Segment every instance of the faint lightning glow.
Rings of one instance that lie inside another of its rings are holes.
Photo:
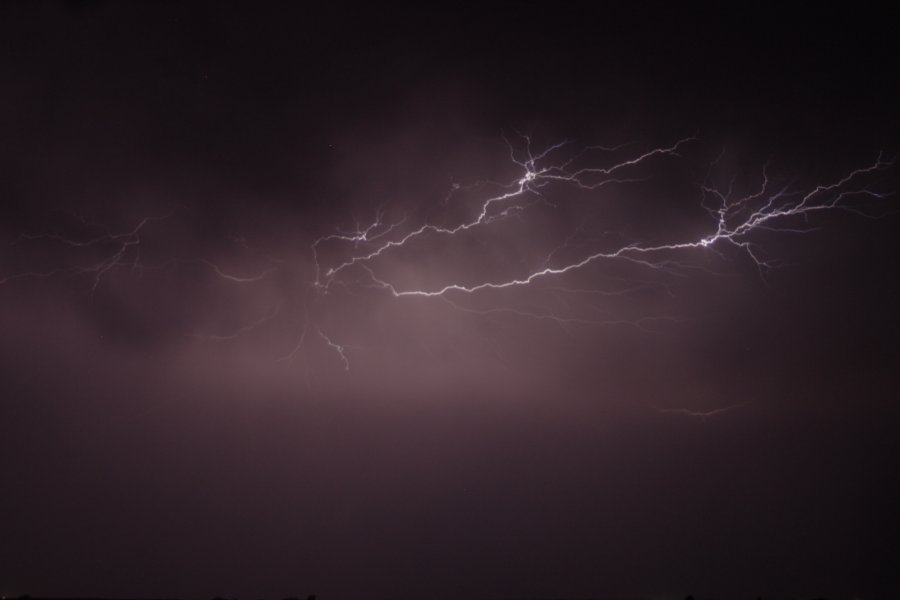
[[[725,406],[705,411],[692,410],[685,408],[660,408],[659,412],[663,414],[681,415],[702,420],[704,420],[725,414],[747,406],[752,402],[746,401],[741,403]]]
[[[44,271],[26,271],[0,278],[0,285],[13,280],[32,277],[45,278],[63,274],[73,275],[80,274],[87,274],[91,276],[90,293],[95,293],[101,282],[102,278],[116,267],[126,265],[135,270],[140,268],[140,255],[141,233],[151,223],[167,219],[174,215],[174,210],[160,216],[151,216],[140,219],[134,227],[125,231],[116,233],[107,230],[101,235],[82,240],[78,240],[57,234],[47,233],[36,234],[22,233],[17,240],[13,241],[12,245],[27,241],[49,240],[73,248],[101,248],[101,257],[91,264],[68,267],[55,268]],[[78,219],[85,223],[83,218]]]

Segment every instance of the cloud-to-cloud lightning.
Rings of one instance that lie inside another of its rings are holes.
[[[564,260],[557,257],[559,250],[569,247],[578,230],[553,249],[536,269],[473,283],[450,280],[432,287],[414,287],[397,283],[379,272],[379,260],[398,250],[427,238],[460,236],[478,228],[485,228],[513,216],[520,217],[538,203],[550,203],[550,185],[555,198],[570,189],[596,191],[605,186],[646,180],[655,159],[675,156],[696,138],[682,139],[673,144],[638,153],[604,166],[573,166],[587,152],[601,150],[612,153],[622,152],[623,146],[612,148],[590,147],[565,155],[569,144],[554,144],[535,154],[530,136],[522,136],[521,158],[515,145],[508,143],[511,161],[521,171],[516,179],[500,184],[501,193],[484,198],[470,217],[450,226],[425,222],[409,228],[407,219],[386,223],[382,209],[368,226],[320,237],[311,245],[316,269],[315,287],[327,291],[342,282],[342,274],[355,286],[383,289],[396,298],[440,299],[458,310],[483,316],[504,314],[553,322],[561,326],[628,323],[642,329],[657,320],[679,320],[675,315],[653,315],[632,319],[599,319],[560,314],[551,309],[525,310],[509,306],[476,309],[458,304],[458,298],[488,291],[514,291],[542,280],[556,279],[559,294],[602,293],[601,289],[580,290],[566,287],[563,278],[596,263],[619,261],[652,271],[677,272],[697,266],[691,264],[691,255],[703,251],[720,254],[725,247],[735,248],[752,260],[762,276],[777,265],[777,260],[765,258],[753,235],[763,231],[809,232],[808,219],[816,213],[831,210],[843,210],[872,216],[854,202],[864,198],[882,200],[888,195],[873,188],[872,176],[891,167],[894,161],[879,155],[870,163],[806,190],[793,185],[775,185],[764,166],[757,190],[742,195],[735,192],[732,179],[724,190],[714,185],[714,169],[721,156],[710,167],[706,179],[699,184],[701,204],[711,219],[706,232],[698,236],[647,243],[632,241]],[[322,264],[320,246],[331,243],[342,244],[350,249],[336,264]],[[357,280],[348,275],[355,269]],[[627,287],[613,293],[627,293]]]
[[[371,268],[366,269],[374,283],[388,290],[396,297],[409,296],[430,297],[446,295],[451,292],[471,293],[488,289],[501,289],[527,285],[540,278],[563,275],[598,261],[618,259],[625,260],[650,268],[659,269],[671,264],[669,260],[652,258],[661,254],[726,245],[741,248],[761,269],[773,266],[755,253],[751,235],[760,230],[799,231],[793,228],[776,229],[778,223],[797,216],[806,217],[816,212],[838,208],[854,211],[854,207],[843,204],[855,195],[883,198],[887,195],[862,187],[849,187],[863,176],[889,167],[894,163],[879,156],[872,164],[856,169],[832,183],[820,185],[803,194],[786,186],[773,190],[764,170],[761,188],[758,192],[738,198],[703,184],[702,191],[718,201],[718,206],[706,208],[714,220],[714,231],[699,238],[648,245],[630,243],[609,251],[592,253],[577,260],[555,266],[547,266],[519,277],[470,285],[450,283],[436,289],[402,289],[376,276]],[[582,188],[595,189],[607,183],[625,181],[621,179],[604,178],[599,181],[585,180],[590,174],[608,177],[628,167],[634,167],[659,154],[671,154],[689,140],[683,140],[668,148],[660,148],[606,168],[583,168],[572,172],[567,169],[569,160],[558,165],[539,166],[539,162],[561,145],[555,146],[523,162],[512,159],[524,169],[521,179],[509,185],[514,190],[485,200],[478,215],[473,219],[451,228],[423,225],[397,239],[380,242],[371,250],[355,256],[326,271],[326,280],[316,282],[325,286],[341,271],[361,263],[369,263],[389,250],[409,243],[412,239],[427,234],[453,235],[479,225],[487,224],[507,216],[514,210],[521,210],[540,197],[540,188],[553,182],[567,183]],[[357,243],[375,241],[367,238],[368,231],[382,227],[379,220],[357,235],[344,238]],[[489,210],[499,203],[504,207],[493,214]],[[328,236],[317,240],[315,245],[336,237]],[[511,200],[515,201],[506,205],[501,204]]]
[[[443,204],[449,214],[438,217],[413,217],[411,213],[383,202],[368,223],[322,235],[311,242],[312,280],[304,283],[305,292],[281,302],[229,333],[189,334],[207,341],[232,341],[249,332],[277,321],[285,305],[295,304],[304,317],[297,339],[278,359],[286,363],[298,356],[306,345],[314,342],[335,356],[344,370],[350,370],[349,344],[327,331],[326,315],[334,293],[347,292],[366,302],[380,297],[434,300],[459,312],[488,318],[509,316],[550,322],[563,328],[628,324],[649,332],[664,323],[684,320],[676,314],[647,314],[636,317],[605,313],[593,304],[589,315],[572,309],[572,298],[624,296],[646,287],[667,287],[652,277],[662,274],[682,274],[701,267],[697,255],[735,249],[751,260],[762,275],[777,265],[755,236],[762,232],[800,233],[810,231],[809,218],[823,211],[843,210],[870,216],[865,200],[882,200],[888,195],[877,187],[877,176],[893,166],[893,160],[879,155],[870,163],[808,188],[777,183],[763,167],[754,190],[739,194],[732,180],[725,186],[716,185],[717,158],[696,186],[707,220],[702,233],[686,236],[677,228],[661,233],[661,239],[646,241],[628,238],[622,231],[594,231],[597,222],[579,221],[573,230],[549,245],[539,261],[520,260],[498,273],[475,268],[465,281],[431,263],[427,286],[396,279],[385,265],[403,264],[408,274],[418,267],[408,254],[432,243],[449,244],[479,235],[489,247],[491,230],[515,219],[537,222],[567,199],[567,194],[593,195],[602,201],[608,188],[650,181],[660,161],[677,162],[686,150],[700,143],[692,136],[658,147],[633,151],[634,145],[576,147],[568,142],[552,144],[536,152],[531,136],[520,136],[517,143],[507,141],[510,165],[516,172],[508,181],[485,181],[466,186],[454,184]],[[96,292],[104,277],[116,269],[174,268],[190,264],[201,266],[224,283],[248,286],[262,283],[292,264],[290,257],[266,255],[266,266],[251,273],[236,274],[205,256],[171,256],[151,267],[141,263],[140,244],[147,229],[174,217],[176,210],[157,216],[144,217],[122,231],[108,231],[84,239],[50,232],[22,234],[13,244],[49,243],[93,252],[86,264],[16,272],[1,277],[0,284],[31,277],[49,278],[56,275],[87,276],[91,295]],[[614,287],[567,278],[603,263],[620,263],[634,270]],[[543,299],[523,306],[513,295],[539,284]],[[450,206],[455,194],[465,194],[476,203]],[[490,305],[470,303],[480,293],[490,294]],[[497,191],[478,200],[477,193],[489,188]],[[87,231],[99,226],[82,220]],[[531,239],[518,240],[523,248],[529,246]],[[248,248],[244,238],[238,238],[241,248]]]

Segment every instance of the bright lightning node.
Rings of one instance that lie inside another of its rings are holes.
[[[330,321],[323,318],[338,293],[363,302],[383,298],[427,301],[475,318],[511,317],[546,322],[564,329],[625,325],[651,332],[663,325],[686,320],[675,314],[617,315],[603,309],[610,297],[626,297],[648,287],[669,289],[657,279],[662,274],[682,276],[705,269],[704,254],[723,256],[728,252],[744,255],[763,277],[779,264],[764,246],[760,233],[802,234],[811,231],[810,218],[827,211],[846,211],[869,217],[884,216],[884,173],[893,167],[894,159],[878,154],[872,161],[805,188],[770,175],[768,164],[757,170],[753,184],[735,185],[735,177],[722,181],[722,155],[705,165],[694,186],[697,196],[694,209],[702,220],[693,234],[679,236],[680,227],[656,232],[655,238],[630,236],[627,228],[599,226],[603,218],[583,217],[554,241],[531,239],[535,231],[550,230],[555,212],[568,202],[587,202],[602,208],[619,197],[618,190],[651,181],[657,167],[670,169],[701,142],[692,136],[659,147],[641,148],[635,144],[608,147],[555,143],[536,151],[531,135],[519,135],[507,144],[511,174],[506,181],[478,181],[468,185],[453,183],[441,207],[410,207],[382,203],[369,218],[313,238],[309,245],[313,270],[298,299],[278,301],[234,331],[212,335],[193,332],[192,337],[208,341],[231,341],[261,327],[273,327],[284,306],[294,303],[303,317],[291,346],[277,352],[275,360],[285,363],[306,359],[310,345],[331,356],[342,371],[350,371],[358,347],[328,329]],[[87,263],[15,272],[0,277],[2,285],[26,278],[89,277],[88,291],[93,295],[108,275],[117,270],[175,269],[193,266],[226,285],[243,286],[264,285],[297,262],[286,256],[265,256],[265,265],[250,272],[234,272],[205,256],[173,257],[152,266],[141,260],[140,247],[148,228],[165,227],[178,211],[143,218],[123,231],[107,231],[81,240],[52,233],[23,233],[15,244],[56,244],[64,249],[93,251]],[[468,270],[436,267],[444,256],[436,250],[426,271],[416,266],[416,253],[478,240],[489,252],[497,231],[524,236],[503,248],[528,248],[541,250],[490,270],[474,266]],[[702,412],[674,408],[663,411],[706,418],[738,406]],[[591,279],[597,268],[607,265],[618,274],[602,280]],[[237,238],[244,249],[252,250],[243,237]],[[584,311],[584,299],[592,300]]]

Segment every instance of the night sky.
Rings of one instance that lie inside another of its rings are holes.
[[[900,348],[900,164],[900,43],[895,18],[853,6],[799,9],[638,3],[373,6],[235,3],[4,2],[0,9],[0,595],[11,596],[275,600],[316,594],[320,598],[900,598]]]

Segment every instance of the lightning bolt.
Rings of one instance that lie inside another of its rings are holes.
[[[317,275],[316,284],[325,288],[342,271],[352,266],[370,262],[389,250],[407,245],[417,238],[430,234],[453,236],[477,227],[490,224],[515,214],[542,200],[540,190],[553,182],[561,182],[586,190],[595,190],[607,184],[638,181],[634,179],[615,178],[615,174],[627,168],[636,166],[656,156],[665,154],[674,155],[681,146],[696,138],[687,138],[679,141],[670,147],[655,149],[604,168],[581,168],[569,171],[569,167],[581,154],[555,165],[541,166],[543,160],[565,146],[566,142],[556,144],[535,155],[531,152],[531,136],[522,136],[526,142],[526,159],[517,158],[514,146],[507,140],[511,161],[522,169],[522,176],[516,181],[500,185],[504,192],[486,199],[481,203],[480,210],[473,218],[451,227],[443,227],[433,224],[426,223],[396,239],[376,244],[374,248],[326,270],[324,280],[319,259],[318,245],[335,240],[349,241],[356,247],[383,237],[390,233],[398,224],[385,227],[381,220],[381,213],[368,227],[353,234],[336,233],[318,238],[313,244],[313,254]],[[587,149],[611,150],[596,145]],[[380,231],[378,235],[370,237],[371,231]]]
[[[590,254],[579,260],[557,267],[547,267],[530,273],[523,277],[496,282],[486,282],[469,286],[451,282],[435,290],[408,289],[400,290],[392,284],[373,276],[373,282],[396,297],[411,296],[428,297],[443,296],[453,291],[471,294],[482,290],[493,289],[497,290],[528,285],[541,278],[561,275],[578,270],[597,261],[619,259],[654,269],[662,269],[666,261],[655,261],[650,257],[655,254],[708,248],[718,245],[728,244],[743,250],[761,270],[775,266],[760,258],[749,236],[757,230],[774,230],[771,225],[780,220],[795,216],[806,216],[819,211],[837,208],[854,209],[840,205],[848,198],[857,195],[866,195],[882,199],[887,196],[867,189],[845,190],[841,188],[861,175],[884,169],[894,164],[879,157],[872,165],[855,170],[835,183],[819,186],[792,202],[787,188],[783,188],[765,197],[764,206],[748,211],[744,206],[755,198],[764,195],[768,187],[767,178],[760,193],[731,201],[725,195],[720,207],[709,212],[716,218],[716,231],[698,239],[647,246],[630,244],[611,251]],[[390,246],[390,241],[377,251],[342,264],[338,269],[374,258]],[[405,243],[409,238],[403,238],[397,245]],[[792,229],[781,229],[782,231],[807,231]]]
[[[551,309],[527,310],[510,306],[476,308],[462,304],[462,298],[485,292],[511,292],[552,278],[562,282],[566,276],[598,263],[620,261],[652,272],[680,275],[692,269],[708,270],[696,260],[706,252],[721,257],[725,248],[735,248],[751,260],[764,280],[767,272],[779,264],[766,256],[754,236],[759,232],[808,233],[815,228],[795,225],[798,219],[804,223],[817,212],[841,210],[872,217],[851,202],[864,198],[882,200],[889,195],[869,187],[867,177],[892,167],[895,162],[879,154],[872,163],[850,171],[830,183],[820,184],[804,191],[791,185],[774,185],[767,164],[763,166],[757,190],[743,195],[737,195],[733,177],[723,189],[713,185],[714,168],[723,155],[714,160],[699,187],[701,194],[700,205],[711,219],[706,233],[692,238],[651,243],[628,242],[609,249],[584,253],[568,260],[559,260],[564,250],[572,250],[579,235],[587,228],[583,222],[568,237],[551,250],[537,268],[514,277],[470,283],[451,281],[432,287],[412,287],[398,284],[379,272],[379,260],[426,237],[452,238],[479,229],[485,229],[514,215],[521,216],[536,204],[551,203],[545,193],[551,185],[595,192],[610,184],[625,184],[648,180],[639,171],[662,157],[678,157],[681,149],[698,139],[691,137],[618,160],[606,166],[575,166],[578,160],[595,149],[607,153],[620,152],[624,146],[610,147],[590,146],[567,157],[561,156],[569,144],[564,141],[533,153],[531,136],[521,135],[525,147],[518,149],[506,139],[511,162],[521,170],[518,177],[505,183],[487,182],[499,187],[501,192],[483,199],[471,217],[449,226],[426,221],[404,232],[402,228],[408,219],[386,224],[382,209],[368,226],[324,236],[313,241],[312,251],[316,275],[315,286],[326,293],[337,285],[384,290],[393,298],[438,299],[458,311],[484,317],[506,315],[551,322],[561,327],[628,324],[649,332],[653,322],[685,320],[675,315],[643,316],[633,320],[592,318],[559,314]],[[322,246],[336,242],[351,246],[344,258],[330,266],[322,265]],[[555,290],[560,297],[576,294],[627,294],[633,287],[611,292],[595,289],[580,289],[558,284],[539,288]],[[366,283],[340,277],[355,269],[365,276]],[[454,183],[449,197],[463,186]]]
[[[416,273],[415,252],[436,239],[446,245],[476,238],[489,245],[491,232],[513,220],[540,224],[541,210],[557,210],[569,193],[600,206],[611,186],[629,186],[650,180],[659,161],[681,161],[684,152],[700,142],[694,135],[657,147],[635,151],[636,145],[574,147],[568,140],[536,150],[531,136],[520,134],[513,140],[504,138],[513,175],[505,180],[484,180],[465,185],[453,182],[439,205],[447,211],[420,218],[384,202],[369,218],[314,238],[308,246],[314,270],[299,301],[304,316],[292,348],[274,359],[287,364],[306,354],[311,341],[334,355],[345,371],[350,371],[350,344],[336,341],[351,336],[329,334],[323,327],[333,294],[345,293],[368,301],[375,297],[435,301],[462,314],[488,319],[511,318],[546,322],[569,332],[586,327],[627,325],[652,334],[664,323],[682,323],[687,319],[675,314],[640,315],[631,319],[605,313],[603,303],[614,297],[624,297],[652,288],[675,294],[662,277],[685,277],[695,271],[718,273],[706,264],[733,251],[750,260],[762,278],[779,264],[762,245],[759,233],[805,234],[815,229],[809,220],[818,213],[839,210],[874,218],[882,216],[867,209],[869,201],[884,201],[890,194],[879,189],[877,178],[895,164],[880,153],[872,162],[805,189],[794,183],[778,183],[768,163],[762,167],[754,190],[740,194],[734,177],[721,185],[716,176],[724,153],[711,162],[697,185],[699,214],[705,219],[701,234],[642,242],[620,231],[599,230],[585,217],[530,267],[527,260],[503,267],[506,273],[466,282],[435,267],[428,286],[399,281],[388,266],[399,264]],[[78,238],[50,232],[21,234],[12,245],[51,244],[92,253],[90,262],[13,273],[0,278],[0,285],[27,278],[46,278],[62,275],[87,277],[92,296],[113,269],[128,268],[135,272],[193,264],[206,269],[222,282],[239,286],[259,285],[297,261],[263,252],[238,235],[230,240],[245,251],[264,257],[268,266],[252,273],[236,272],[203,256],[173,257],[151,266],[140,257],[141,242],[150,227],[173,217],[175,210],[156,216],[148,216],[117,232],[79,217],[85,229],[100,229],[100,234]],[[231,341],[257,328],[272,326],[282,317],[281,305],[229,333],[192,335],[208,341]],[[594,277],[574,283],[570,277],[592,266],[620,264],[645,275],[610,276],[621,284],[611,287]],[[742,404],[703,413],[679,408],[660,411],[707,418]],[[533,241],[527,237],[519,241],[527,247]]]

